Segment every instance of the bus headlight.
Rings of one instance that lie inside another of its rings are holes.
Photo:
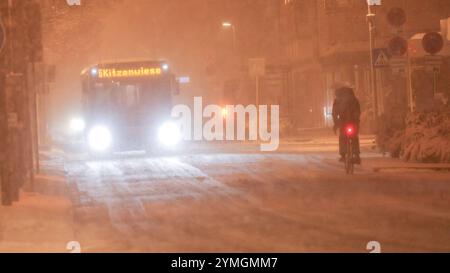
[[[101,152],[106,150],[111,147],[112,142],[112,138],[110,130],[106,127],[102,126],[96,126],[91,129],[88,135],[88,143],[90,148],[95,151]]]
[[[80,133],[84,131],[85,129],[85,121],[83,119],[79,118],[73,118],[70,122],[70,129],[72,133]]]
[[[158,135],[159,142],[161,143],[165,146],[170,147],[176,146],[181,140],[181,132],[179,127],[176,123],[172,122],[166,122],[159,128]]]

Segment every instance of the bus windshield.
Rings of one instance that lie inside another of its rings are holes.
[[[94,84],[91,93],[91,107],[97,111],[111,109],[115,111],[145,111],[150,109],[155,106],[166,104],[170,98],[170,82],[162,79],[154,80],[136,83],[127,83],[115,82],[105,83],[99,82]]]

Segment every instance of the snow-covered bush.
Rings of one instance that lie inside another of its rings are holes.
[[[408,161],[427,162],[450,162],[450,111],[445,111],[426,113],[414,113],[408,116],[407,121],[407,126],[405,131],[403,140],[401,158]]]
[[[389,137],[384,136],[378,137],[378,143],[381,148],[390,152],[391,156],[400,158],[406,161],[414,162],[433,163],[450,163],[450,109],[426,113],[424,112],[418,112],[412,113],[407,116],[405,129],[396,131]]]

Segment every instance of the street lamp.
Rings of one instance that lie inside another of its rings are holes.
[[[226,29],[231,29],[233,33],[233,50],[236,50],[236,29],[234,25],[230,22],[228,21],[224,21],[226,22],[222,22],[222,27]]]
[[[223,21],[222,26],[226,28],[228,27],[232,27],[232,24],[229,22],[224,22]]]

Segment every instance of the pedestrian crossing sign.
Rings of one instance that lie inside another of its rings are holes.
[[[389,55],[387,51],[387,49],[375,49],[374,52],[373,56],[374,58],[374,67],[388,67],[390,64],[390,60]]]

